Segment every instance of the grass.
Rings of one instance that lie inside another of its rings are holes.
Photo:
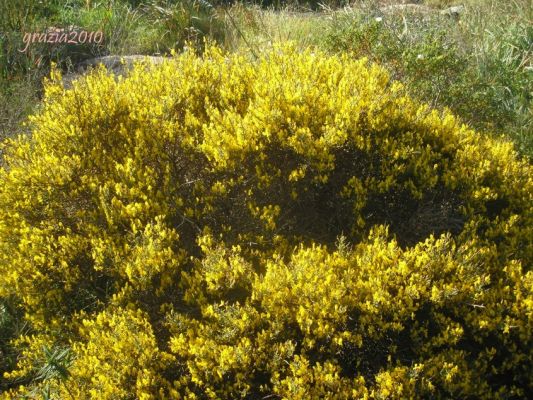
[[[248,48],[253,51],[257,51],[275,42],[286,41],[293,41],[302,49],[311,46],[318,47],[322,40],[321,35],[329,24],[323,13],[318,13],[287,6],[281,9],[263,9],[257,6],[245,6],[240,3],[224,11],[224,15],[227,32],[224,44],[227,49],[234,50],[241,48]]]
[[[5,138],[15,135],[15,133],[25,131],[25,127],[21,126],[21,122],[30,114],[34,111],[38,104],[40,93],[40,81],[33,77],[30,76],[8,83],[0,81],[0,109],[2,112],[0,115],[0,142]]]

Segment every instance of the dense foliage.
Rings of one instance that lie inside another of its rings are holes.
[[[514,398],[532,395],[533,257],[533,176],[530,164],[515,154],[512,144],[477,134],[448,113],[440,114],[408,98],[401,84],[391,82],[382,68],[358,61],[279,46],[252,59],[242,54],[225,55],[215,48],[207,49],[201,58],[189,51],[159,66],[138,65],[127,78],[114,79],[101,68],[65,91],[55,73],[47,85],[43,109],[31,119],[33,134],[8,141],[4,147],[5,166],[0,171],[0,298],[24,324],[24,329],[6,331],[0,349],[13,355],[4,367],[3,398],[140,399],[185,398],[189,399]]]

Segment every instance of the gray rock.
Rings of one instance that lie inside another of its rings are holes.
[[[111,55],[109,56],[98,57],[86,60],[77,65],[74,72],[68,73],[63,76],[63,82],[66,88],[72,87],[72,82],[85,74],[91,69],[101,64],[108,70],[118,76],[126,74],[129,69],[131,69],[136,62],[144,62],[154,64],[159,64],[169,58],[158,56],[132,55],[124,56]]]
[[[92,67],[102,64],[109,70],[117,74],[121,74],[125,72],[137,62],[147,62],[155,64],[160,64],[166,59],[165,57],[155,56],[134,55],[124,56],[111,55],[109,56],[98,57],[86,60],[79,64],[77,70],[81,73]]]
[[[440,13],[443,15],[449,16],[457,18],[463,13],[465,8],[463,5],[458,5],[460,6],[453,6],[443,10]]]
[[[408,3],[404,4],[397,4],[381,7],[380,10],[382,13],[387,14],[398,12],[402,12],[422,14],[430,14],[433,10],[429,7],[424,5],[412,3]]]
[[[439,12],[435,9],[425,5],[413,3],[405,3],[403,4],[395,4],[386,6],[379,9],[384,14],[398,13],[402,13],[421,14],[426,15]],[[457,18],[464,12],[465,8],[462,4],[457,6],[454,6],[441,10],[439,14],[443,15]]]

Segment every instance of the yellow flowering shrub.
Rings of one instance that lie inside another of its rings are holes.
[[[164,377],[164,369],[175,358],[159,350],[152,328],[147,317],[140,311],[125,310],[120,308],[111,313],[104,311],[91,320],[85,320],[80,329],[80,338],[84,339],[75,343],[73,349],[77,356],[70,370],[70,377],[61,388],[63,398],[70,396],[74,398],[113,399],[133,397],[140,399],[149,399],[162,398],[168,383]]]
[[[126,78],[117,78],[100,68],[65,89],[56,70],[47,83],[42,109],[31,118],[32,134],[7,141],[1,146],[5,164],[0,171],[0,297],[15,302],[22,311],[25,328],[18,337],[4,338],[18,353],[17,362],[2,376],[0,399],[20,398],[93,399],[283,399],[526,398],[533,394],[533,271],[533,170],[506,141],[482,136],[446,112],[440,113],[410,99],[399,82],[391,82],[383,69],[366,61],[296,50],[290,45],[277,45],[253,58],[243,53],[228,54],[210,47],[200,56],[188,51],[159,65],[138,64]]]

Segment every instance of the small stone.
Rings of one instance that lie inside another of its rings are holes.
[[[460,5],[461,6],[453,6],[443,10],[440,13],[443,15],[451,16],[457,18],[464,12],[464,6]]]

